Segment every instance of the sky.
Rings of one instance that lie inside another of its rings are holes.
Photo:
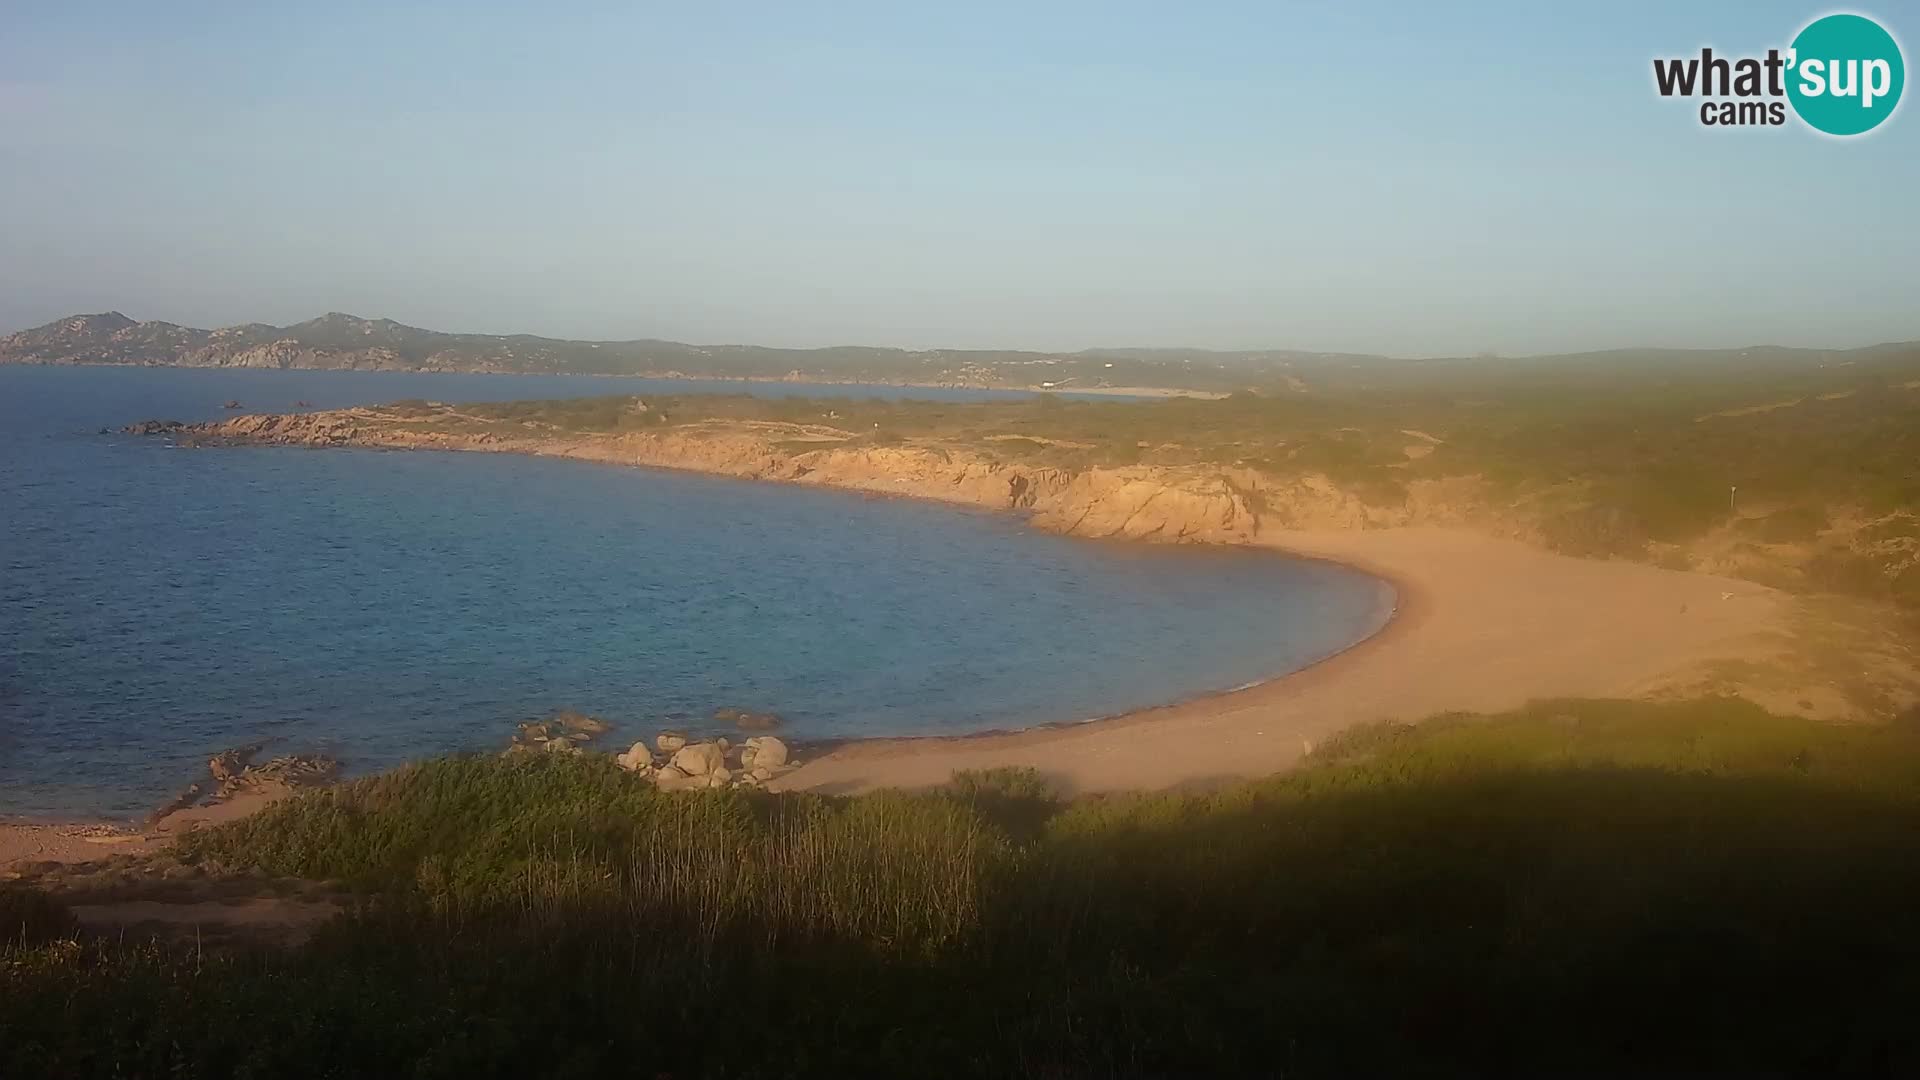
[[[1311,349],[1415,356],[1772,344],[1837,347],[1920,338],[1920,116],[1911,102],[1871,136],[1835,141],[1799,127],[1708,130],[1692,104],[1656,96],[1653,57],[1766,51],[1830,8],[1792,3],[1024,3],[308,4],[0,0],[0,333],[91,310],[204,326],[294,322],[335,310],[449,330],[777,345],[1070,349],[1103,346]],[[1860,7],[1900,36],[1913,63],[1920,6]]]

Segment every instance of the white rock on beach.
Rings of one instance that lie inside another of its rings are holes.
[[[665,766],[656,771],[653,778],[656,785],[660,790],[667,791],[686,790],[705,783],[703,778],[694,778],[671,766]]]
[[[653,755],[645,742],[636,742],[625,752],[616,757],[616,763],[622,768],[628,771],[644,771],[653,765]]]
[[[724,767],[724,750],[715,743],[699,743],[684,746],[674,753],[671,763],[689,775],[694,776],[704,776]]]
[[[688,739],[683,733],[672,731],[662,731],[656,736],[655,743],[656,747],[663,753],[671,755],[688,744]]]
[[[759,736],[746,740],[740,759],[742,768],[750,770],[759,767],[774,769],[786,764],[788,757],[788,748],[781,739],[771,736]]]

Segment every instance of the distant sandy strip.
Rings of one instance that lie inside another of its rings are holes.
[[[813,759],[772,786],[835,793],[942,783],[956,770],[1032,765],[1066,794],[1169,787],[1272,774],[1296,764],[1312,744],[1353,725],[1387,719],[1411,721],[1449,710],[1505,710],[1542,697],[1639,695],[1658,688],[1668,677],[1718,659],[1764,658],[1776,651],[1784,597],[1753,583],[1626,562],[1582,560],[1543,552],[1520,543],[1443,529],[1410,528],[1372,531],[1262,533],[1262,545],[1348,564],[1387,579],[1399,590],[1398,612],[1379,634],[1315,666],[1256,686],[1082,724],[976,737],[859,740]]]
[[[1087,387],[1067,385],[1058,387],[1030,386],[1023,388],[1037,393],[1050,393],[1141,398],[1169,398],[1176,397],[1206,400],[1218,400],[1229,396],[1221,392],[1176,388],[1126,386],[1112,387]]]

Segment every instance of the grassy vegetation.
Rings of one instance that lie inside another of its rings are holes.
[[[444,759],[300,799],[193,840],[189,856],[353,883],[366,902],[297,952],[214,952],[122,942],[8,943],[0,960],[0,1075],[374,1075],[1271,1075],[1611,1073],[1627,1068],[1784,1074],[1910,1073],[1920,1062],[1909,1016],[1920,984],[1920,947],[1908,925],[1920,896],[1920,730],[1823,727],[1718,699],[1688,703],[1552,702],[1512,714],[1363,730],[1324,748],[1299,772],[1210,792],[1054,800],[1031,773],[966,774],[945,791],[843,798],[727,792],[664,796],[600,759]]]

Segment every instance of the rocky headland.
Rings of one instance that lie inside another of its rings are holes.
[[[1074,536],[1184,543],[1245,544],[1254,542],[1264,524],[1285,529],[1379,528],[1415,524],[1461,523],[1470,511],[1445,481],[1426,483],[1399,507],[1376,506],[1318,474],[1279,479],[1247,467],[1146,465],[1070,468],[1023,463],[972,448],[935,441],[880,445],[829,424],[713,421],[682,424],[657,430],[602,433],[551,430],[478,420],[449,405],[426,408],[369,407],[286,415],[248,415],[210,423],[147,421],[127,426],[126,433],[168,436],[182,446],[264,445],[520,453],[698,472],[753,480],[831,487],[881,495],[904,496],[1022,514],[1037,528]]]

